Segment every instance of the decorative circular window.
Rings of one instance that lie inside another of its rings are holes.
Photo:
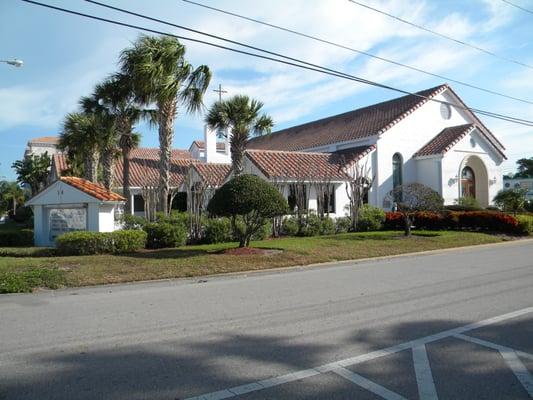
[[[451,116],[452,111],[450,105],[443,103],[441,103],[440,110],[441,115],[443,119],[448,120],[452,117]]]
[[[507,188],[511,187],[510,186],[510,184],[508,181],[507,184],[506,182],[504,186]]]

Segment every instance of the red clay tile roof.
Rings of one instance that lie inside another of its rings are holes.
[[[131,158],[154,159],[159,160],[160,156],[159,152],[159,148],[137,148],[132,150],[130,154]],[[171,154],[171,158],[176,159],[191,159],[192,155],[189,151],[180,149],[173,149]]]
[[[208,186],[214,187],[218,187],[222,185],[230,173],[231,171],[231,164],[205,163],[196,163],[191,166],[197,171],[197,172],[203,180]]]
[[[159,159],[139,158],[130,158],[130,187],[137,187],[158,186],[160,174],[159,171]],[[170,171],[170,187],[179,187],[183,182],[188,172],[188,169],[191,164],[198,162],[197,160],[187,159],[172,159]],[[113,183],[113,187],[122,187],[122,160],[119,159],[115,167]]]
[[[427,143],[412,156],[415,157],[419,157],[437,155],[442,155],[449,151],[450,149],[462,139],[476,129],[493,145],[493,144],[483,131],[475,124],[465,124],[463,125],[448,127],[443,130],[436,136]],[[496,147],[495,148],[504,158],[505,156],[500,148]]]
[[[344,165],[338,155],[331,153],[301,152],[285,151],[258,150],[247,150],[246,155],[251,162],[268,178],[279,179],[296,179],[309,180],[316,179],[347,180],[349,178],[343,170]]]
[[[58,144],[59,140],[59,137],[57,136],[43,136],[45,137],[40,137],[32,139],[30,139],[29,143],[33,144],[40,143],[54,144]]]
[[[191,146],[192,148],[192,145],[196,145],[200,150],[203,150],[205,147],[205,143],[204,141],[196,140],[192,142]],[[221,151],[225,150],[225,146],[226,147],[224,142],[217,142],[216,145],[216,147],[218,151]]]
[[[330,117],[286,129],[266,135],[251,139],[248,144],[248,149],[258,149],[292,151],[302,150],[342,142],[350,141],[380,134],[386,131],[427,102],[432,98],[446,90],[450,87],[446,84],[418,92],[417,95],[409,95]]]
[[[120,195],[113,192],[109,191],[102,186],[81,178],[75,177],[61,177],[60,180],[65,183],[89,195],[102,201],[125,201],[126,199]]]
[[[69,167],[66,155],[65,155],[61,153],[57,153],[53,155],[52,160],[52,166],[55,170],[56,177],[60,177],[65,171],[69,169]]]

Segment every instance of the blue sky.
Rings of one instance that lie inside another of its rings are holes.
[[[0,63],[0,177],[15,178],[10,163],[22,157],[27,140],[33,137],[58,134],[64,114],[76,109],[79,97],[90,93],[94,84],[116,70],[118,54],[140,34],[136,31],[57,12],[14,0],[2,0],[0,4],[0,59],[20,58],[26,63],[20,70]],[[320,37],[472,84],[533,101],[533,70],[486,55],[472,49],[435,37],[344,0],[305,0],[256,2],[232,0],[202,1],[208,4]],[[263,101],[267,112],[273,116],[277,129],[346,111],[399,96],[392,92],[199,45],[186,42],[188,58],[194,65],[208,64],[215,75],[204,103],[209,106],[217,96],[213,91],[220,82],[230,94],[245,93]],[[350,52],[194,6],[178,0],[108,0],[110,4],[269,49],[404,89],[414,91],[441,84],[441,80]],[[533,65],[533,16],[511,6],[500,0],[363,0],[365,3],[508,57]],[[533,156],[533,128],[484,117],[484,122],[506,145],[509,159],[504,166],[504,172],[514,171],[516,158]],[[469,106],[533,120],[533,106],[497,97],[456,84],[451,84]],[[47,3],[169,32],[183,34],[179,30],[109,11],[80,0],[41,0]],[[179,114],[175,127],[175,147],[187,149],[192,140],[202,138],[202,115]],[[157,133],[141,124],[142,146],[157,146]],[[533,9],[532,0],[514,0],[517,4]]]

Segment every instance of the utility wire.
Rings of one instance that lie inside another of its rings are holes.
[[[403,23],[417,28],[424,31],[440,37],[454,42],[471,48],[484,53],[503,60],[532,69],[533,69],[533,66],[520,61],[497,54],[489,50],[480,47],[438,32],[430,29],[424,26],[411,22],[389,13],[379,9],[370,6],[355,0],[347,0],[357,5],[381,14],[396,20]]]
[[[500,0],[503,2],[512,6],[528,13],[533,14],[533,10],[528,9],[521,6],[510,1],[506,0]]]
[[[208,9],[214,11],[235,17],[266,26],[313,40],[360,54],[372,58],[405,68],[434,77],[458,84],[474,89],[498,96],[510,99],[529,104],[533,104],[533,101],[519,98],[474,85],[469,83],[434,73],[412,66],[367,52],[312,35],[300,32],[287,28],[243,15],[190,0],[181,0],[187,3]],[[95,1],[85,0],[95,4]]]
[[[342,72],[319,66],[313,67],[306,65],[314,65],[301,60],[297,63],[249,52],[194,38],[187,37],[144,27],[88,14],[42,3],[32,0],[20,0],[27,3],[91,19],[116,25],[135,29],[141,31],[172,37],[183,40],[201,44],[263,59],[308,70],[357,82],[398,92],[406,95],[410,95],[430,101],[448,105],[455,108],[473,112],[493,118],[528,126],[533,126],[533,121],[474,108],[466,107],[452,103],[432,98],[416,93],[397,88],[351,75]],[[289,59],[291,57],[281,56]]]

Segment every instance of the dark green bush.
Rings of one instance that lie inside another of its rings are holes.
[[[314,212],[310,212],[307,216],[304,217],[304,222],[299,233],[303,236],[309,237],[313,236],[317,236],[321,234],[322,221],[318,215]]]
[[[187,231],[185,226],[180,223],[155,222],[146,224],[144,228],[147,234],[147,238],[146,247],[151,249],[179,247],[185,244],[187,240]]]
[[[221,218],[210,218],[206,220],[204,227],[204,242],[209,244],[218,243],[229,242],[233,239],[232,235],[230,219],[223,217]]]
[[[359,211],[359,217],[357,227],[357,231],[376,231],[382,229],[385,218],[385,212],[380,208],[372,206],[368,204],[364,204]]]
[[[18,247],[33,246],[34,235],[33,230],[29,229],[23,229],[21,230],[12,230],[0,231],[0,247]]]
[[[332,235],[336,233],[336,225],[334,220],[330,217],[324,217],[321,222],[320,230],[320,234],[323,235]]]
[[[296,217],[294,216],[291,216],[284,218],[282,222],[282,234],[285,235],[289,236],[293,236],[297,235],[298,231],[298,222]]]
[[[481,210],[481,207],[478,201],[475,197],[468,196],[466,197],[461,197],[455,200],[455,204],[458,206],[462,206],[468,210]]]
[[[336,227],[336,233],[348,233],[351,227],[351,221],[350,217],[346,216],[342,217],[338,217],[335,221]]]
[[[62,255],[81,255],[104,254],[111,254],[136,251],[144,247],[147,239],[147,235],[144,231],[138,230],[121,230],[123,231],[105,232],[94,232],[86,231],[70,232],[59,236],[56,240],[57,252]]]
[[[481,209],[482,208],[472,206],[455,204],[456,205],[448,205],[444,206],[444,209],[450,211],[468,212],[469,211],[480,211]]]
[[[20,223],[31,224],[31,223],[33,216],[33,212],[30,206],[22,206],[17,208],[16,209],[16,213],[11,213],[10,218],[16,222]]]

